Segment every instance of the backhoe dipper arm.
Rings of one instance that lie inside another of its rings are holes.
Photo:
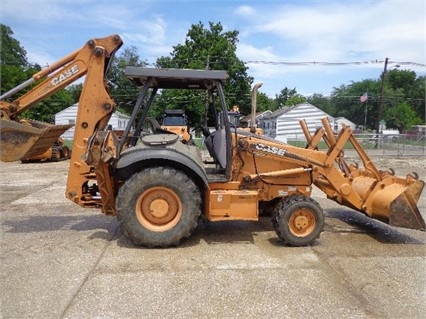
[[[122,44],[121,38],[117,35],[112,35],[106,38],[89,40],[83,47],[77,50],[38,72],[30,79],[0,96],[1,104],[2,117],[6,116],[10,119],[15,120],[18,115],[56,92],[72,83],[86,74],[91,66],[94,56],[109,59]],[[12,95],[35,82],[41,80],[40,83],[22,96],[11,102],[3,101]],[[94,75],[104,78],[104,72],[101,74]]]

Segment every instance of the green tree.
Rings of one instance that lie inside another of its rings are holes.
[[[250,89],[253,79],[247,75],[247,68],[243,61],[239,60],[236,54],[236,50],[238,41],[238,31],[224,31],[221,23],[217,23],[209,22],[209,28],[205,28],[203,24],[200,22],[191,26],[186,36],[185,43],[174,46],[172,51],[168,57],[161,57],[157,59],[157,66],[165,68],[177,68],[200,69],[223,70],[227,71],[229,78],[224,84],[224,91],[229,106],[238,105],[242,114],[250,114],[251,104],[251,96]],[[205,103],[204,93],[200,92],[162,92],[163,98],[158,105],[158,109],[173,108],[181,108],[185,106],[188,116],[193,123],[199,123],[204,113]],[[163,102],[168,104],[161,104]]]
[[[132,112],[135,102],[140,91],[124,74],[126,66],[146,66],[146,62],[141,60],[136,47],[132,45],[131,47],[125,48],[112,62],[107,76],[110,86],[111,95],[121,111],[128,114]]]
[[[378,115],[377,112],[380,104],[382,104],[382,114],[381,119],[385,119],[387,128],[397,128],[402,131],[414,124],[418,124],[424,119],[425,105],[424,107],[425,86],[424,77],[417,77],[414,71],[394,69],[387,72],[384,81],[384,87],[383,98],[381,94],[382,78],[378,79],[368,79],[357,82],[353,82],[349,85],[343,85],[333,90],[329,106],[334,112],[328,113],[334,116],[342,116],[359,125],[367,124],[367,129],[375,129]],[[368,101],[365,103],[360,103],[360,98],[366,91],[368,94]]]
[[[38,103],[33,107],[24,112],[22,115],[23,118],[36,119],[36,120],[49,123],[54,124],[55,120],[55,114],[61,111],[70,106],[76,102],[73,98],[73,96],[67,89],[63,89],[51,96]]]
[[[25,67],[28,66],[28,63],[26,55],[27,53],[18,40],[13,37],[14,33],[10,27],[0,23],[0,31],[1,33],[0,38],[1,42],[0,59],[0,65],[13,65],[21,67]]]
[[[7,92],[13,88],[29,79],[36,71],[36,70],[25,68],[23,66],[13,65],[6,65],[2,64],[1,66],[0,64],[1,86],[0,90],[2,94]]]
[[[42,68],[37,64],[32,64],[28,62],[25,49],[21,46],[19,41],[13,37],[13,32],[11,28],[3,24],[0,25],[1,37],[0,63],[1,81],[1,90],[2,94],[17,86],[30,78],[37,72]],[[54,114],[73,104],[75,101],[72,94],[66,90],[62,90],[47,98],[23,113],[22,117],[53,123],[54,121]],[[8,98],[8,100],[14,100],[32,88],[28,87]]]
[[[404,95],[409,95],[413,88],[414,84],[416,80],[416,74],[414,71],[404,70],[393,69],[393,70],[388,71],[386,75],[388,87],[393,90],[401,90]]]
[[[276,109],[280,108],[284,106],[290,106],[305,102],[307,101],[306,97],[298,93],[297,92],[296,88],[290,89],[286,87],[282,89],[278,95],[276,95],[275,101]]]
[[[308,99],[304,96],[300,94],[296,94],[298,95],[293,96],[287,100],[288,107],[289,106],[291,106],[306,102],[307,100]]]
[[[312,95],[307,97],[307,102],[319,108],[325,112],[326,113],[332,116],[336,116],[337,114],[334,103],[332,103],[330,97],[326,97],[321,93],[315,93]]]
[[[393,69],[388,72],[386,76],[386,89],[393,93],[391,97],[395,99],[393,107],[396,104],[404,102],[411,106],[419,118],[425,121],[425,103],[426,77],[422,76],[418,77],[414,71],[408,70]],[[387,91],[385,96],[389,96],[389,92]]]
[[[410,92],[410,96],[406,99],[410,102],[410,104],[416,112],[419,117],[422,121],[423,124],[426,124],[426,98],[425,100],[426,94],[426,76],[421,76],[417,77]]]
[[[83,86],[83,84],[81,83],[75,83],[77,84],[72,84],[67,87],[67,91],[71,94],[73,103],[74,103],[78,102],[80,97]]]
[[[404,132],[407,129],[416,124],[421,124],[421,120],[418,115],[412,107],[408,102],[403,102],[394,106],[386,109],[383,117],[386,122],[387,127],[397,128],[400,132]]]
[[[377,109],[379,101],[380,89],[380,80],[375,80],[368,79],[358,82],[353,82],[348,85],[342,85],[338,88],[334,88],[331,95],[330,106],[331,110],[335,110],[330,115],[337,117],[344,117],[358,125],[362,125],[366,124],[366,129],[374,129],[377,113]],[[367,102],[363,103],[360,102],[360,97],[365,93],[369,94]]]
[[[8,91],[31,77],[31,75],[41,68],[38,66],[32,66],[28,63],[26,55],[27,53],[23,47],[21,47],[20,42],[13,37],[14,33],[10,27],[0,23],[0,45],[1,43],[0,58],[1,90],[2,94]]]
[[[257,98],[257,108],[256,106],[257,112],[263,112],[268,110],[273,111],[276,109],[275,106],[273,99],[269,98],[265,93],[261,92],[259,92]]]

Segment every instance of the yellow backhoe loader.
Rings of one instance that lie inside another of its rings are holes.
[[[54,162],[66,160],[70,159],[71,153],[70,149],[64,142],[63,138],[59,137],[48,150],[43,153],[29,157],[25,157],[21,159],[21,163],[42,162]]]
[[[166,109],[161,116],[160,122],[161,128],[165,130],[170,131],[178,135],[185,142],[189,142],[191,139],[191,135],[189,129],[187,117],[183,109]]]
[[[344,126],[338,135],[334,135],[327,120],[323,120],[324,127],[311,134],[305,122],[300,122],[308,140],[306,148],[295,147],[230,125],[226,115],[222,125],[217,124],[215,132],[203,128],[205,146],[210,154],[210,160],[205,161],[199,148],[191,143],[185,143],[175,133],[164,131],[156,121],[146,117],[158,90],[177,89],[200,90],[205,94],[205,100],[213,112],[227,114],[228,109],[222,86],[229,76],[224,71],[168,69],[136,67],[127,67],[125,74],[141,89],[128,125],[120,137],[107,128],[107,124],[115,106],[107,90],[105,77],[109,62],[122,43],[119,36],[113,35],[103,39],[90,40],[83,48],[39,74],[39,78],[46,77],[39,86],[27,93],[34,100],[56,85],[65,85],[77,77],[86,74],[79,105],[65,197],[83,207],[99,207],[104,214],[117,216],[125,235],[138,245],[150,247],[165,247],[177,245],[194,231],[202,213],[209,221],[236,220],[258,220],[260,204],[269,204],[276,233],[284,243],[295,246],[308,245],[319,237],[324,225],[323,209],[311,196],[313,184],[320,188],[330,199],[394,226],[425,230],[425,224],[416,204],[425,185],[415,174],[402,177],[377,169],[354,136],[351,129]],[[1,136],[1,160],[6,161],[20,160],[50,129],[46,128],[28,135],[25,125],[17,120],[16,111],[21,109],[20,103],[2,101]],[[343,157],[343,146],[350,142],[359,155],[360,165],[347,163]],[[320,139],[328,144],[328,151],[318,150]]]

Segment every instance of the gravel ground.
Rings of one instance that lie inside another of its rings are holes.
[[[82,209],[64,197],[68,162],[37,164],[0,163],[0,181],[2,210],[0,215],[1,245],[0,296],[1,318],[245,318],[424,318],[426,277],[426,236],[424,232],[390,227],[329,201],[318,189],[312,196],[324,207],[326,219],[324,232],[316,243],[307,247],[286,247],[278,241],[269,217],[263,217],[257,222],[224,222],[201,224],[192,236],[178,248],[164,249],[148,249],[136,247],[124,236],[115,218],[105,216],[95,209]],[[426,179],[426,162],[424,158],[375,158],[374,161],[380,169],[394,168],[397,174],[404,175],[416,170],[422,179]],[[426,218],[426,195],[424,191],[418,205]]]

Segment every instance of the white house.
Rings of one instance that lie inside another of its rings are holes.
[[[260,127],[264,129],[265,135],[283,142],[287,142],[288,139],[296,140],[297,139],[306,139],[301,128],[299,121],[303,119],[305,120],[311,134],[314,134],[317,128],[323,127],[321,120],[326,116],[329,120],[331,125],[334,125],[334,120],[330,115],[311,104],[306,102],[295,105],[296,106],[283,107],[262,118]]]
[[[338,133],[342,127],[342,124],[347,125],[345,126],[352,128],[350,129],[355,130],[357,126],[356,124],[349,120],[343,117],[338,117],[334,119],[334,124],[332,123],[329,124],[333,125],[333,129],[335,133]]]
[[[269,116],[273,113],[269,110],[265,111],[256,113],[255,118],[255,123],[257,127],[260,127],[262,119],[265,117]],[[251,125],[251,114],[248,115],[244,116],[240,119],[241,126],[242,125],[246,127],[250,127]]]
[[[75,124],[76,120],[78,107],[78,103],[77,103],[55,114],[55,125],[66,124]],[[129,121],[130,117],[117,111],[115,111],[112,115],[107,125],[111,125],[113,130],[124,130],[127,125]],[[61,138],[68,139],[73,139],[74,135],[74,127],[72,127],[63,134]]]

